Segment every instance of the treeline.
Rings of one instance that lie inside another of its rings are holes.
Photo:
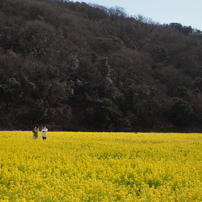
[[[118,7],[106,8],[99,5],[68,1],[40,0],[0,0],[0,117],[0,129],[29,129],[34,124],[48,124],[51,130],[67,130],[122,131],[166,131],[183,130],[199,131],[201,127],[202,114],[202,31],[184,26],[179,23],[174,23],[161,25],[150,21],[141,16],[128,16],[122,8]]]

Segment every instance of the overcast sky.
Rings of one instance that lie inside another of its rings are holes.
[[[117,6],[120,7],[124,8],[125,12],[129,15],[134,16],[141,15],[146,18],[151,18],[153,22],[157,22],[161,24],[168,24],[172,22],[175,22],[180,23],[185,26],[190,26],[194,28],[198,29],[202,31],[202,0],[82,0],[84,1],[79,1],[77,2],[82,2],[96,4],[101,5],[108,8]]]

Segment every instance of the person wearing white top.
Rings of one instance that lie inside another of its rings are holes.
[[[44,141],[47,137],[47,134],[48,130],[45,126],[43,126],[41,132],[42,130],[42,138]]]

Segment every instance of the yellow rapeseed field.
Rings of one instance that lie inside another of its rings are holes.
[[[189,134],[181,133],[107,133],[61,132],[49,132],[47,140],[42,140],[39,132],[39,139],[32,139],[32,132],[28,131],[2,131],[0,134],[0,202],[66,202],[92,202],[90,201],[105,202],[121,201],[128,202],[196,202],[202,201],[202,134],[196,133]]]

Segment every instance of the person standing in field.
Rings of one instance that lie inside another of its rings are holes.
[[[47,137],[48,130],[45,125],[44,127],[43,125],[41,132],[42,130],[42,138],[44,141]]]
[[[33,130],[33,139],[37,139],[38,137],[39,127],[36,125]]]

